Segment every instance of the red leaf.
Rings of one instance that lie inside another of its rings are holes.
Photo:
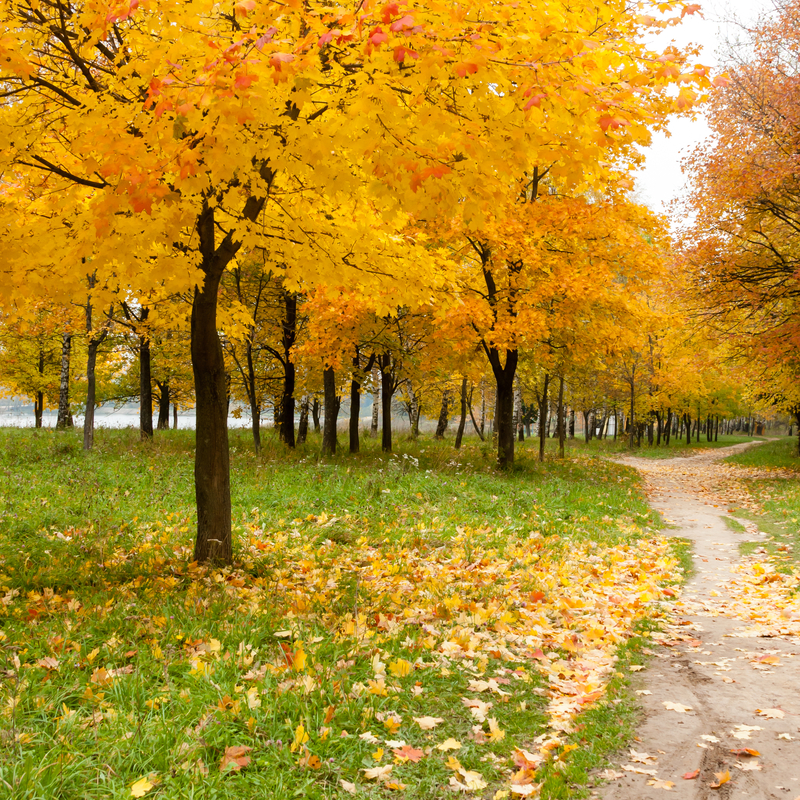
[[[699,777],[700,771],[699,769],[693,770],[695,771],[685,773],[682,777],[685,780],[693,780]]]
[[[231,746],[226,749],[224,754],[220,763],[220,772],[229,766],[231,771],[238,771],[249,765],[251,758],[245,754],[253,749],[248,746]]]
[[[417,763],[424,755],[424,751],[416,749],[407,744],[402,747],[394,749],[393,753],[395,757]]]

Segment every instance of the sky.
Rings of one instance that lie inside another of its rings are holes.
[[[687,178],[681,171],[681,160],[694,145],[708,136],[709,130],[703,117],[699,114],[696,120],[674,118],[669,126],[671,135],[654,134],[652,146],[647,149],[645,168],[636,174],[637,198],[658,212],[666,212],[670,202],[680,196],[686,185]],[[663,49],[673,41],[680,47],[691,43],[702,45],[703,51],[697,62],[712,67],[719,65],[727,39],[735,38],[740,29],[733,20],[738,19],[745,23],[752,22],[758,15],[772,8],[771,0],[698,0],[702,6],[702,12],[685,17],[682,24],[659,35],[654,41],[654,45]]]

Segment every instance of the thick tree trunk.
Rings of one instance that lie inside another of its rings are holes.
[[[324,418],[322,442],[322,455],[335,455],[337,446],[337,429],[339,405],[336,390],[336,382],[334,370],[330,367],[325,367],[323,374],[324,398]]]
[[[159,391],[158,404],[158,414],[156,430],[168,430],[170,426],[169,421],[171,400],[169,380],[162,382],[156,381],[156,385]]]
[[[152,388],[151,355],[150,338],[146,335],[139,336],[140,384],[140,437],[143,441],[153,439],[153,428],[152,409],[153,405]],[[143,309],[142,322],[146,319],[148,309]]]
[[[544,381],[539,410],[539,461],[543,463],[545,455],[545,439],[549,423],[548,416],[549,403],[548,399],[549,379],[549,374],[545,374]]]
[[[439,440],[443,439],[449,423],[448,413],[449,415],[449,390],[445,390],[443,393],[439,416],[435,433],[435,438]]]
[[[297,444],[302,444],[306,442],[308,433],[309,411],[309,397],[304,396],[300,406],[300,416],[298,425],[297,440]]]
[[[201,266],[205,276],[202,288],[195,288],[191,318],[191,351],[196,403],[195,489],[197,507],[197,532],[194,553],[195,561],[228,563],[232,561],[230,465],[227,419],[227,384],[223,352],[218,333],[217,314],[217,299],[220,280],[225,268],[235,254],[236,247],[226,238],[219,248],[215,247],[214,209],[205,208],[197,223],[203,260]]]
[[[57,430],[62,430],[73,426],[69,400],[70,364],[71,352],[71,334],[64,334],[62,338],[62,349],[58,413],[56,427]]]
[[[382,447],[383,452],[392,452],[392,417],[391,408],[394,385],[394,379],[390,354],[383,354],[379,359],[379,363],[381,379]]]
[[[484,341],[483,346],[492,368],[496,384],[496,404],[495,423],[497,434],[497,460],[499,468],[504,469],[511,467],[514,461],[515,433],[513,423],[514,384],[519,355],[517,350],[505,350],[505,364],[501,363],[501,352],[495,347],[488,347]]]
[[[558,408],[559,425],[558,423],[559,448],[559,457],[563,459],[565,456],[565,433],[566,423],[564,412],[564,380],[563,376],[559,376],[559,383]]]
[[[83,431],[83,449],[88,452],[93,446],[95,412],[96,400],[96,367],[97,353],[100,342],[92,336],[88,341],[86,374],[87,378],[87,392]],[[91,312],[87,310],[87,325],[91,325]]]
[[[467,378],[463,378],[461,383],[460,400],[460,417],[454,445],[456,449],[460,449],[464,432],[466,422],[467,406]]]

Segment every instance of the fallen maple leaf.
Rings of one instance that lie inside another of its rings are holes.
[[[425,755],[423,750],[416,749],[407,744],[400,748],[397,748],[392,751],[395,757],[399,759],[416,763]]]
[[[152,790],[154,784],[145,777],[140,779],[131,785],[131,796],[137,798],[143,797],[151,788]]]
[[[740,757],[745,756],[761,756],[760,752],[754,749],[750,748],[733,748],[729,751],[733,754]]]
[[[700,769],[693,770],[695,771],[685,773],[682,777],[685,780],[692,780],[697,779],[700,773]]]
[[[441,718],[428,716],[418,717],[413,718],[422,730],[429,730],[434,728],[445,720]]]
[[[221,760],[219,769],[221,771],[230,766],[230,771],[238,771],[250,764],[251,757],[245,754],[253,749],[248,746],[235,746],[227,747]]]
[[[692,710],[692,707],[684,705],[670,701],[662,701],[665,708],[669,710],[673,710],[679,713],[685,713],[688,711]]]
[[[344,780],[340,778],[340,784],[343,790],[350,794],[355,795],[357,791],[357,788],[355,784]]]
[[[367,779],[376,781],[386,779],[391,773],[392,769],[392,765],[388,765],[384,766],[378,766],[373,768],[361,769]]]
[[[770,719],[781,719],[785,717],[785,712],[780,709],[776,708],[771,708],[767,709],[756,709],[756,713],[765,718]]]
[[[448,738],[448,739],[435,746],[439,751],[457,750],[462,748],[462,744],[453,738]]]
[[[647,782],[648,785],[656,788],[668,790],[672,790],[675,786],[674,782],[669,781],[665,780],[655,779]]]
[[[717,779],[717,783],[710,783],[709,786],[710,788],[715,789],[719,788],[723,785],[731,780],[730,772],[727,769],[725,772],[713,773]]]

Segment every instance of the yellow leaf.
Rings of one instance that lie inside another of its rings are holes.
[[[153,788],[153,784],[146,778],[142,778],[131,785],[131,796],[137,798],[142,797]]]
[[[408,676],[413,670],[413,664],[405,659],[396,659],[390,663],[388,669],[391,675],[399,678]]]
[[[294,741],[292,743],[290,747],[291,752],[294,752],[307,742],[309,741],[309,735],[301,723],[296,729]]]

